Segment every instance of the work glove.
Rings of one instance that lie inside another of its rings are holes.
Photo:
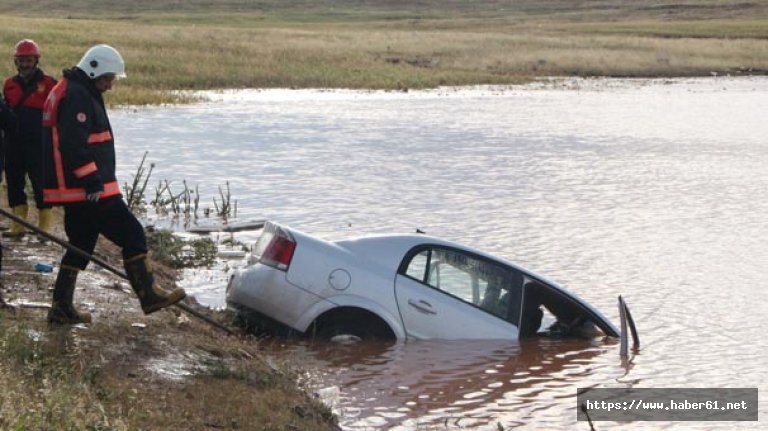
[[[102,181],[100,177],[97,172],[95,172],[83,178],[82,179],[86,194],[86,200],[92,202],[98,202],[101,194],[104,190],[104,186]]]

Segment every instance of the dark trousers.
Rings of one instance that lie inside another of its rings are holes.
[[[130,211],[121,196],[113,196],[94,203],[89,202],[65,205],[64,225],[66,233],[71,244],[90,254],[94,251],[98,239],[99,233],[118,246],[122,248],[123,259],[129,259],[138,255],[147,253],[146,236],[142,225]],[[86,268],[89,260],[68,250],[62,258],[61,264],[82,269]]]
[[[2,183],[3,179],[3,175],[5,164],[5,139],[4,132],[0,132],[0,183]]]
[[[10,207],[14,207],[19,205],[23,205],[27,203],[27,196],[25,191],[26,181],[27,175],[32,183],[36,205],[38,209],[51,208],[51,205],[43,202],[42,181],[42,157],[39,151],[34,151],[28,148],[25,148],[24,143],[10,142],[6,144],[5,165],[5,172],[8,189],[8,202]]]

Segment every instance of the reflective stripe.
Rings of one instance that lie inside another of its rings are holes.
[[[112,139],[111,131],[107,130],[102,132],[89,134],[87,141],[88,144],[90,144],[106,142]]]
[[[44,201],[50,203],[69,203],[82,202],[86,200],[86,193],[84,188],[73,188],[69,189],[44,189]],[[104,190],[100,197],[104,198],[117,195],[120,195],[119,183],[116,181],[104,184]]]
[[[53,87],[47,98],[43,108],[43,127],[55,127],[58,122],[58,108],[61,100],[67,92],[68,88],[68,79],[65,78]]]
[[[53,153],[55,169],[58,187],[66,187],[65,178],[62,157],[61,157],[59,141],[59,132],[57,126],[53,126],[51,131],[52,135]]]
[[[79,179],[91,174],[92,173],[97,171],[97,167],[95,162],[90,162],[74,170],[74,175]]]

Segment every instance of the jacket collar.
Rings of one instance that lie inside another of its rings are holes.
[[[19,74],[14,77],[15,81],[23,87],[29,87],[35,85],[44,78],[44,72],[38,67],[31,75],[29,80],[26,79]]]
[[[103,104],[103,100],[102,95],[98,90],[94,84],[93,80],[82,70],[77,67],[73,67],[72,69],[65,69],[63,72],[63,77],[71,81],[77,82],[84,86],[93,96]]]

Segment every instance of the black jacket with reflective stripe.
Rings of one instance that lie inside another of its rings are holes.
[[[41,124],[42,112],[45,100],[57,82],[54,78],[45,73],[38,67],[28,82],[18,74],[5,80],[3,88],[3,93],[7,104],[14,112],[17,123],[10,138],[12,144],[23,147],[39,157],[42,129]]]
[[[85,201],[85,182],[101,181],[104,186],[102,197],[120,195],[115,170],[115,147],[111,128],[101,93],[97,90],[92,81],[83,71],[76,67],[64,72],[64,78],[54,87],[45,103],[43,111],[44,201],[53,204],[63,204]]]

